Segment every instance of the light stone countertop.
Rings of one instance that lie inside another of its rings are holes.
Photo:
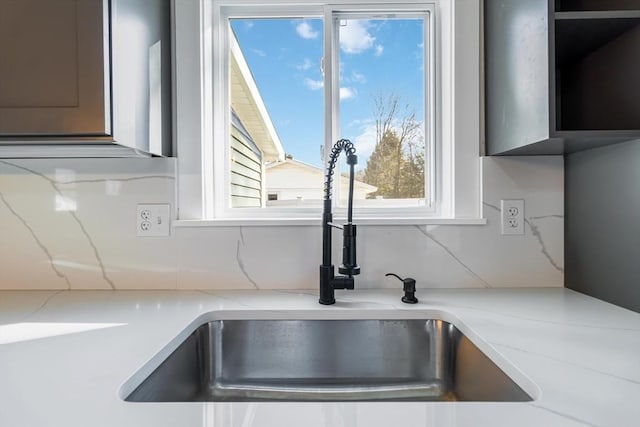
[[[640,426],[640,315],[565,289],[440,290],[418,290],[419,304],[412,306],[400,303],[401,291],[337,291],[335,307],[320,306],[313,291],[0,291],[0,427],[79,426],[284,427],[293,426],[424,427],[497,426],[604,426]],[[320,318],[437,317],[451,321],[535,399],[524,403],[434,402],[338,403],[128,403],[119,398],[134,387],[141,367],[157,365],[201,320],[224,317],[227,313],[239,318]]]

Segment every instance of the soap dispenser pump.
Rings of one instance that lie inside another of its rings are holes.
[[[416,280],[408,277],[404,279],[393,273],[388,273],[384,276],[392,276],[403,282],[403,288],[405,295],[401,299],[402,303],[413,304],[418,303],[418,299],[415,297],[416,287]]]

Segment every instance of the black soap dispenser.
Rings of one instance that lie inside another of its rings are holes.
[[[404,279],[393,273],[388,273],[384,276],[392,276],[403,282],[403,288],[405,295],[401,299],[402,303],[413,304],[418,303],[418,299],[415,297],[416,287],[416,280],[408,277]]]

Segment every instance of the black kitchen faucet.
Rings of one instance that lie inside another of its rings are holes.
[[[341,139],[335,143],[331,151],[325,177],[323,210],[322,223],[323,243],[322,263],[320,269],[319,304],[330,305],[335,303],[334,289],[354,289],[354,276],[360,274],[360,269],[356,261],[356,225],[352,223],[352,219],[354,184],[354,167],[357,163],[357,157],[353,143],[346,139]],[[337,159],[343,150],[347,157],[347,164],[350,166],[347,223],[341,226],[333,223],[331,195],[334,171]],[[331,260],[332,234],[332,228],[338,228],[343,230],[343,260],[338,270],[342,276],[335,276],[334,267]]]

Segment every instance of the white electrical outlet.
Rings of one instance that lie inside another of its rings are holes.
[[[502,235],[524,235],[524,199],[506,199],[501,201]]]
[[[170,235],[170,204],[138,204],[137,207],[136,220],[137,228],[137,236],[144,237],[166,237]]]

